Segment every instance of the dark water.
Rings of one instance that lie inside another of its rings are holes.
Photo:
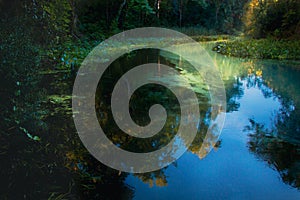
[[[71,108],[71,94],[74,77],[66,72],[41,74],[34,88],[41,88],[40,103],[32,105],[24,93],[17,101],[29,101],[28,104],[17,104],[22,108],[19,115],[29,116],[19,123],[24,128],[7,127],[1,136],[0,167],[0,198],[7,199],[300,199],[300,175],[300,70],[299,66],[275,61],[243,61],[218,55],[212,52],[211,55],[217,64],[226,88],[227,100],[227,115],[222,133],[214,149],[206,156],[200,149],[209,121],[209,99],[206,86],[202,84],[194,85],[198,97],[202,120],[195,140],[187,152],[173,164],[161,170],[143,174],[127,174],[106,167],[93,158],[85,149],[79,139],[73,124]],[[133,119],[142,126],[149,122],[148,109],[153,103],[160,103],[168,110],[168,119],[166,125],[159,135],[150,139],[142,140],[129,137],[118,129],[112,118],[109,107],[111,91],[114,84],[123,73],[130,69],[126,66],[134,66],[150,62],[156,62],[172,66],[186,76],[194,76],[187,70],[190,66],[179,57],[155,50],[134,52],[115,61],[99,84],[96,105],[99,122],[107,132],[107,136],[117,145],[127,150],[138,152],[152,151],[160,148],[173,138],[179,125],[180,114],[176,98],[167,89],[157,86],[147,85],[132,96],[130,109]],[[38,136],[39,140],[30,138],[27,133],[33,136]]]

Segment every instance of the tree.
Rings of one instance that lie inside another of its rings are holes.
[[[155,13],[153,9],[149,4],[148,0],[129,0],[127,10],[126,9],[125,26],[126,28],[130,28],[146,26],[151,23],[151,17],[152,19],[155,15]]]
[[[72,32],[74,35],[74,28],[76,28],[76,24],[77,18],[75,12],[75,1],[73,0],[59,0],[57,1],[41,1],[41,7],[43,8],[43,12],[48,16],[50,29],[51,30],[53,31],[56,38],[57,43],[59,43],[65,40],[72,35]]]
[[[258,38],[262,38],[270,36],[278,38],[285,38],[292,37],[299,38],[300,32],[300,2],[297,0],[252,0],[247,4],[245,14],[244,20],[245,24],[245,30],[247,34],[253,37]]]

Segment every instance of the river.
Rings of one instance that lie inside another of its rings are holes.
[[[89,154],[83,146],[77,134],[72,118],[71,99],[74,77],[64,72],[42,73],[40,80],[34,87],[40,87],[44,97],[38,106],[19,103],[27,118],[23,125],[25,128],[13,132],[15,127],[8,129],[8,136],[4,135],[0,138],[1,146],[0,152],[1,168],[1,198],[6,199],[120,199],[300,199],[300,69],[299,64],[287,61],[257,60],[246,60],[223,56],[211,51],[212,43],[203,43],[219,70],[225,87],[227,104],[225,122],[220,137],[216,138],[216,144],[209,153],[201,151],[202,142],[209,123],[209,100],[206,87],[200,82],[192,85],[200,100],[201,122],[199,132],[191,146],[177,161],[158,171],[141,174],[130,174],[111,169],[103,165]],[[150,121],[147,115],[149,106],[154,102],[161,103],[168,111],[168,119],[161,135],[148,140],[139,141],[135,138],[130,138],[116,128],[110,112],[110,96],[113,85],[125,70],[127,66],[142,64],[146,62],[158,62],[172,67],[188,78],[201,79],[188,71],[188,64],[181,57],[157,50],[139,51],[126,55],[115,61],[107,72],[102,84],[98,85],[96,101],[97,116],[100,123],[108,133],[107,136],[117,145],[126,150],[139,152],[152,151],[160,148],[174,137],[179,125],[178,103],[172,94],[160,87],[145,87],[133,96],[131,109],[134,120],[143,125]],[[17,96],[20,102],[29,101],[25,93]],[[34,121],[30,114],[36,117]],[[35,131],[29,133],[26,129]]]
[[[300,104],[299,100],[300,72],[299,65],[298,67],[277,61],[245,60],[224,56],[210,52],[220,71],[226,88],[228,102],[226,120],[219,140],[221,144],[213,150],[204,158],[191,150],[185,153],[180,159],[176,161],[176,165],[171,165],[160,174],[149,179],[142,179],[138,176],[130,175],[125,182],[135,189],[134,199],[296,199],[300,199],[299,186],[300,165],[299,156],[300,133],[299,108]],[[212,46],[206,45],[207,50]]]

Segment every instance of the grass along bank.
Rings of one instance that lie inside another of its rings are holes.
[[[300,40],[284,40],[262,39],[238,39],[234,40],[230,40],[218,42],[216,44],[212,50],[224,55],[244,58],[263,59],[267,59],[290,60],[300,60]]]

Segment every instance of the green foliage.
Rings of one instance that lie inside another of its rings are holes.
[[[300,40],[281,40],[275,41],[272,39],[261,39],[259,40],[249,39],[246,40],[237,40],[233,41],[221,42],[217,43],[213,49],[215,51],[224,55],[239,57],[245,58],[268,59],[277,59],[284,60],[282,59],[300,60]]]
[[[105,36],[109,34],[111,25],[112,25],[113,21],[117,15],[119,7],[120,0],[118,1],[103,1],[99,0],[89,1],[78,0],[76,6],[77,4],[76,12],[78,16],[78,21],[79,21],[77,29],[82,34],[87,38],[84,39],[93,40],[97,40],[105,38]]]
[[[34,121],[39,118],[40,113],[37,109],[40,104],[40,94],[43,91],[37,91],[35,87],[39,80],[38,76],[35,75],[40,67],[41,61],[41,50],[39,45],[31,36],[31,30],[26,28],[26,18],[21,19],[17,18],[13,18],[4,22],[0,23],[1,28],[0,35],[1,40],[0,45],[0,74],[1,78],[0,83],[3,86],[0,91],[1,95],[0,102],[2,106],[1,115],[2,126],[7,127],[21,124],[29,126],[29,121]]]
[[[49,29],[54,33],[57,44],[58,43],[65,40],[69,37],[70,37],[72,28],[72,8],[71,1],[65,0],[58,0],[54,1],[42,1],[42,5],[41,5],[44,12],[48,17],[48,21]]]
[[[78,1],[76,10],[79,18],[79,31],[83,33],[84,35],[97,40],[104,37],[108,37],[123,30],[130,29],[138,27],[147,26],[178,27],[196,27],[210,30],[214,29],[223,33],[235,33],[236,31],[241,29],[243,11],[246,0],[230,0],[218,1],[196,0],[165,0],[161,1],[153,0],[120,0],[106,1],[97,0],[93,1]]]
[[[249,35],[256,38],[264,38],[270,36],[277,38],[291,38],[289,37],[299,38],[300,32],[300,11],[300,2],[297,0],[268,0],[262,1],[256,0],[252,0],[248,5],[245,16],[246,32]]]
[[[234,33],[235,33],[236,30],[240,30],[242,26],[242,19],[244,8],[244,6],[247,1],[248,0],[210,0],[212,1],[207,1],[208,6],[205,7],[204,11],[201,12],[205,15],[200,16],[204,22],[204,25],[208,28],[212,28],[217,30],[220,32],[229,34]]]
[[[124,28],[129,29],[137,27],[141,27],[151,23],[151,19],[149,18],[153,18],[155,13],[152,7],[151,8],[147,0],[129,0],[125,15],[126,15],[124,22]]]
[[[68,41],[64,43],[59,46],[55,46],[48,50],[47,53],[48,59],[52,61],[52,62],[55,66],[56,69],[65,69],[69,70],[73,67],[77,67],[78,68],[84,59],[97,44],[101,42],[97,41],[94,41],[90,42],[87,40],[77,40],[73,41]]]

